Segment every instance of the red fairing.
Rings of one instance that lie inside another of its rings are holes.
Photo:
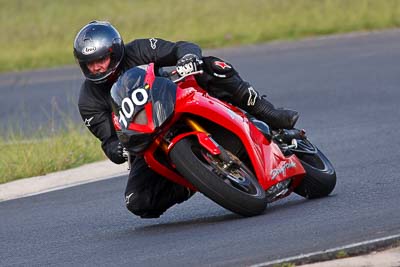
[[[264,136],[248,119],[240,110],[230,105],[211,97],[202,90],[200,92],[193,87],[193,80],[189,80],[189,82],[185,82],[180,85],[177,92],[176,118],[185,113],[191,113],[215,122],[237,135],[244,145],[252,162],[256,176],[257,176],[262,187],[266,189],[289,177],[293,177],[297,180],[301,179],[304,175],[305,171],[298,159],[294,156],[286,158],[277,145],[268,141]],[[227,113],[227,108],[231,109]],[[294,181],[296,184],[300,181]]]
[[[121,131],[122,129],[117,117],[113,111],[112,113],[112,119],[114,127],[116,131]]]
[[[151,88],[155,79],[154,67],[154,63],[150,63],[147,68],[147,71],[145,79],[145,84],[148,84],[150,87]]]
[[[154,156],[156,150],[158,149],[159,145],[159,141],[156,140],[150,147],[151,148],[147,149],[144,155],[144,158],[149,167],[155,171],[159,174],[168,179],[179,184],[189,188],[193,190],[197,189],[183,177],[177,173],[166,166],[160,163]]]
[[[221,153],[221,152],[216,144],[209,137],[209,135],[203,132],[187,132],[189,133],[182,134],[175,137],[171,142],[168,147],[168,151],[170,151],[173,146],[182,139],[188,136],[192,135],[196,136],[199,142],[207,151],[213,155],[217,155]]]
[[[288,178],[292,178],[292,188],[298,185],[305,174],[305,170],[295,155],[288,157],[284,156],[279,148],[275,143],[268,141],[260,130],[253,125],[241,110],[231,105],[210,96],[201,88],[197,84],[193,76],[189,76],[184,81],[179,83],[176,93],[176,100],[174,114],[159,130],[156,138],[150,146],[144,153],[144,157],[149,167],[161,175],[175,182],[192,189],[196,189],[188,181],[173,169],[170,165],[160,162],[155,155],[160,151],[160,147],[163,142],[164,136],[172,126],[184,116],[191,114],[210,120],[226,129],[237,136],[243,144],[251,161],[253,168],[261,186],[266,190],[272,186]],[[167,154],[178,141],[189,135],[195,136],[198,140],[200,145],[212,154],[217,155],[221,152],[216,145],[209,137],[207,133],[196,131],[179,134],[173,137],[168,146],[161,149]],[[148,125],[140,125],[135,123],[131,123],[131,129],[145,133],[154,131],[153,119],[152,114],[153,103],[151,101],[145,105],[145,110],[148,120]],[[148,68],[145,80],[151,90],[155,77],[153,67],[153,63]],[[114,115],[113,120],[116,129],[120,128]]]

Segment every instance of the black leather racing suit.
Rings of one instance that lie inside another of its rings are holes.
[[[132,164],[125,192],[126,205],[131,212],[144,218],[151,218],[158,217],[171,206],[187,199],[190,195],[189,190],[160,176],[150,169],[142,157],[136,157]],[[81,116],[86,126],[101,142],[102,149],[110,160],[118,164],[125,162],[124,158],[120,156],[117,150],[118,139],[113,126],[111,114],[112,110],[110,91],[112,83],[96,84],[86,79],[81,88],[78,105]],[[201,50],[197,45],[187,42],[171,42],[160,39],[151,38],[135,40],[125,45],[125,55],[120,67],[120,74],[133,67],[154,62],[156,68],[167,66],[175,66],[178,59],[187,54],[193,54],[201,58]],[[214,57],[203,57],[205,74],[198,78],[199,84],[213,95],[226,100],[241,99],[251,100],[252,94],[245,96],[248,91],[248,84],[242,80],[230,64]],[[230,101],[240,106],[240,101]]]

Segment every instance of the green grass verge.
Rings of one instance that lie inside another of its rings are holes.
[[[400,23],[400,1],[396,0],[248,0],[205,0],[201,1],[193,0],[146,1],[146,0],[124,1],[48,0],[37,0],[33,1],[21,0],[0,0],[0,71],[8,71],[73,64],[72,45],[74,36],[83,25],[94,19],[109,20],[118,28],[126,41],[136,38],[159,37],[171,40],[187,40],[195,42],[206,48],[256,43],[279,39],[294,39],[308,36],[355,31],[398,27]]]
[[[105,159],[98,140],[92,136],[88,130],[82,126],[70,124],[67,130],[62,132],[50,134],[42,133],[37,133],[28,140],[17,134],[12,134],[10,138],[0,137],[0,184],[21,178],[43,175],[48,173],[71,168],[87,163]]]

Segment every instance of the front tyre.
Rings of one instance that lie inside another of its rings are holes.
[[[299,186],[294,189],[294,192],[303,197],[310,199],[318,198],[327,196],[332,192],[335,187],[336,183],[336,173],[332,164],[322,152],[316,147],[306,140],[298,140],[298,148],[294,152],[301,162],[306,172],[306,174]]]
[[[220,157],[214,156],[209,153],[195,141],[189,138],[184,138],[175,145],[170,153],[170,158],[175,165],[177,170],[203,194],[218,204],[233,212],[243,216],[253,216],[261,214],[265,209],[267,205],[267,199],[264,191],[250,170],[242,163],[228,166]]]

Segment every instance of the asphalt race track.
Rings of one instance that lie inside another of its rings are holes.
[[[172,208],[159,219],[143,220],[131,215],[124,207],[123,194],[126,178],[119,177],[33,196],[0,203],[0,266],[42,266],[46,265],[73,266],[246,266],[296,255],[313,252],[400,233],[400,177],[399,173],[400,149],[400,30],[376,33],[348,35],[286,43],[282,42],[265,45],[210,51],[206,53],[223,57],[235,65],[245,79],[249,80],[275,104],[296,109],[302,114],[297,127],[306,129],[309,137],[328,157],[337,169],[338,183],[331,197],[310,201],[295,195],[270,205],[262,216],[242,218],[218,206],[198,193],[188,201]],[[66,113],[74,120],[79,120],[75,105],[82,77],[75,66],[62,69],[0,75],[0,122],[2,126],[12,122],[16,125],[22,120],[32,122],[31,126],[56,127]]]

